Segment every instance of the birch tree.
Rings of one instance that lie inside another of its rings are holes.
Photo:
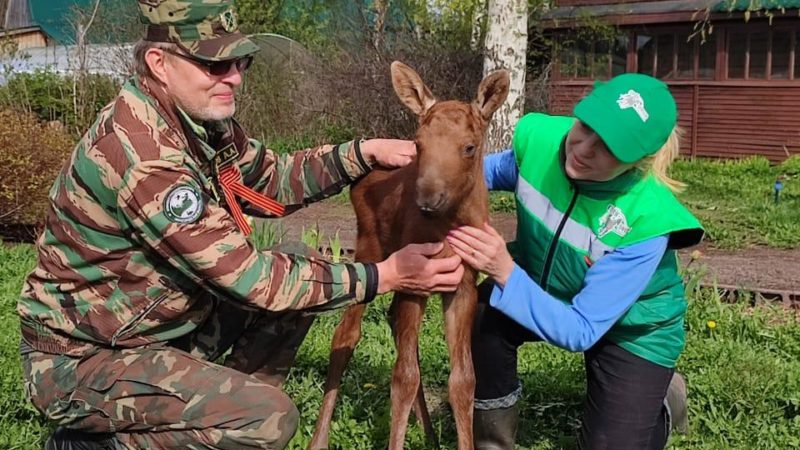
[[[511,144],[513,129],[523,112],[526,63],[528,0],[488,0],[487,16],[488,20],[484,48],[484,76],[494,70],[503,68],[510,71],[510,87],[507,100],[495,113],[487,133],[487,144],[490,152],[506,148]]]

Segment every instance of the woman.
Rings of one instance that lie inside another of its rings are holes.
[[[512,449],[517,418],[516,402],[522,392],[516,369],[517,348],[524,342],[541,340],[568,350],[585,352],[587,394],[579,440],[580,448],[637,449],[661,449],[666,445],[672,417],[677,426],[685,427],[685,388],[674,368],[684,345],[685,290],[678,272],[676,250],[699,243],[703,234],[700,223],[672,195],[683,185],[667,177],[666,169],[679,152],[676,104],[665,83],[642,74],[624,74],[600,83],[574,107],[574,118],[529,113],[516,126],[512,150],[487,156],[485,172],[489,189],[516,191],[518,222],[517,241],[507,247],[502,237],[488,224],[481,228],[463,227],[452,231],[447,240],[462,260],[490,276],[481,289],[481,306],[473,339],[473,356],[477,378],[475,422],[476,448]],[[674,376],[671,390],[679,411],[665,399]]]

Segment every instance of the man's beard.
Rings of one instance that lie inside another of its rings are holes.
[[[233,117],[236,109],[235,103],[229,108],[225,107],[224,109],[221,107],[215,108],[210,106],[202,108],[195,108],[184,105],[179,105],[187,115],[193,119],[201,122],[206,121],[221,121]]]

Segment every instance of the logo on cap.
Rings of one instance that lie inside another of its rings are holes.
[[[630,90],[626,93],[620,94],[617,103],[620,109],[626,109],[633,108],[642,121],[645,122],[649,119],[649,114],[645,108],[644,101],[641,95],[637,92],[633,90]]]
[[[228,9],[220,15],[221,24],[223,28],[226,32],[231,33],[237,30],[238,26],[238,22],[236,12],[232,9]]]

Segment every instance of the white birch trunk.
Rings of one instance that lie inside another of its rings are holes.
[[[477,51],[482,43],[482,27],[483,21],[487,13],[487,0],[481,0],[476,6],[474,11],[471,31],[470,46],[471,49]]]
[[[526,63],[527,33],[527,0],[488,0],[488,21],[485,41],[484,76],[494,70],[502,68],[510,70],[510,88],[507,100],[494,114],[487,133],[487,149],[491,152],[510,147],[515,126],[522,114],[524,106],[524,94]]]

